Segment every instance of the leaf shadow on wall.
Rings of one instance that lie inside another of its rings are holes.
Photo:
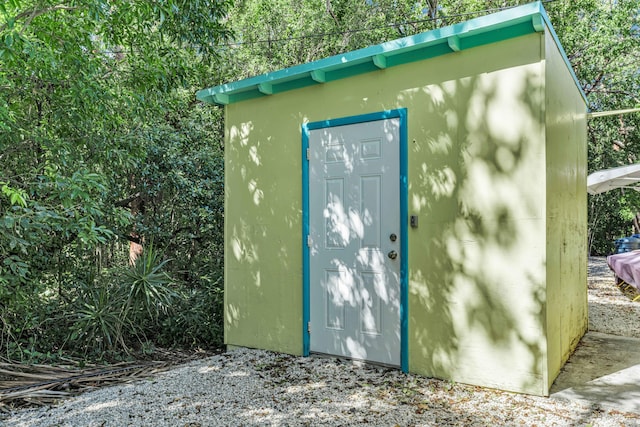
[[[225,180],[226,215],[227,219],[225,251],[226,262],[225,275],[232,277],[232,282],[226,279],[226,292],[233,296],[225,300],[225,335],[232,329],[234,340],[227,344],[253,347],[261,345],[266,349],[299,353],[301,346],[301,326],[292,331],[291,324],[302,325],[301,288],[302,266],[301,243],[301,179],[293,179],[291,171],[300,169],[301,156],[300,141],[283,141],[254,126],[250,120],[239,126],[230,127],[229,142],[225,148],[226,173],[232,177]],[[293,200],[297,203],[284,203]]]
[[[421,89],[420,99],[428,99],[423,117],[410,117],[409,121],[419,121],[419,137],[409,140],[409,212],[420,215],[419,228],[410,230],[409,313],[409,333],[413,368],[440,378],[446,378],[501,388],[546,393],[540,386],[546,364],[545,309],[545,170],[543,92],[541,76],[524,70],[515,74],[486,73],[435,83]],[[401,97],[400,104],[408,102]]]

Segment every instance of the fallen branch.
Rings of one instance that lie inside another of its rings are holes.
[[[32,405],[45,405],[52,404],[61,399],[103,386],[118,384],[145,378],[169,368],[173,364],[167,361],[163,362],[152,361],[130,365],[116,365],[106,368],[86,370],[77,370],[50,366],[10,364],[4,363],[0,365],[0,410],[6,412],[11,408],[22,407]]]

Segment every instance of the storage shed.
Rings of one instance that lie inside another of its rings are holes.
[[[300,355],[320,353],[390,365],[409,372],[460,382],[544,396],[587,328],[586,243],[586,100],[542,5],[537,2],[413,36],[200,91],[197,99],[225,107],[225,344],[242,346]]]

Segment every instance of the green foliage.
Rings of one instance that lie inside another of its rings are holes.
[[[221,156],[218,111],[194,106],[194,92],[202,87],[203,77],[216,73],[218,45],[230,35],[225,19],[230,0],[111,1],[57,2],[38,0],[0,2],[0,222],[0,325],[4,325],[1,346],[7,355],[23,358],[49,353],[41,349],[72,351],[98,356],[137,345],[146,335],[157,334],[170,314],[169,305],[182,303],[181,293],[210,291],[189,272],[212,266],[214,276],[221,276],[221,237],[217,236],[222,217],[221,178]],[[144,242],[157,241],[131,269],[128,265],[128,239],[136,233]],[[121,202],[139,193],[146,210]],[[171,159],[160,172],[152,162],[162,159],[165,152]],[[159,250],[169,256],[171,263],[159,259]],[[171,217],[160,213],[170,208]],[[162,173],[172,177],[165,183]]]
[[[23,189],[19,189],[11,188],[7,182],[0,182],[0,191],[2,195],[6,197],[11,205],[18,205],[24,208],[26,207],[28,197],[27,193]]]
[[[171,346],[196,347],[206,343],[216,346],[222,345],[223,331],[223,291],[220,277],[217,282],[212,282],[210,278],[206,276],[198,277],[199,286],[188,291],[187,296],[176,303],[174,316],[168,316],[163,320],[161,329],[157,336],[160,344]]]
[[[636,0],[625,0],[613,2],[598,0],[580,0],[571,2],[554,2],[547,5],[550,16],[569,59],[588,99],[590,110],[602,111],[632,108],[640,105],[640,74],[635,60],[640,54],[640,6]],[[640,162],[640,114],[630,114],[593,119],[588,122],[588,168],[589,172]],[[613,240],[633,234],[632,220],[636,212],[640,211],[640,199],[634,191],[615,190],[608,193],[589,197],[589,245],[591,254],[602,255],[610,253],[613,249]]]
[[[589,197],[588,207],[589,211],[589,237],[590,253],[596,255],[605,255],[613,253],[614,249],[614,241],[622,237],[629,236],[635,233],[632,224],[633,218],[640,205],[640,194],[634,191],[624,191],[618,190]]]

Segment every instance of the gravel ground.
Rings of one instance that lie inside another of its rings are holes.
[[[64,401],[57,406],[18,411],[2,420],[7,426],[26,427],[63,426],[228,426],[247,425],[294,426],[313,425],[350,426],[367,425],[398,426],[640,426],[640,415],[610,411],[573,402],[510,393],[457,384],[401,373],[396,370],[329,358],[301,358],[258,350],[241,349],[194,362],[160,374],[150,380],[99,389]],[[589,269],[589,318],[594,331],[637,336],[640,304],[631,302],[618,290],[603,258],[591,258]]]
[[[588,278],[589,300],[589,330],[608,334],[640,338],[640,329],[638,325],[640,321],[640,302],[634,302],[624,295],[615,284],[614,276],[607,264],[605,257],[590,257],[589,262]]]

